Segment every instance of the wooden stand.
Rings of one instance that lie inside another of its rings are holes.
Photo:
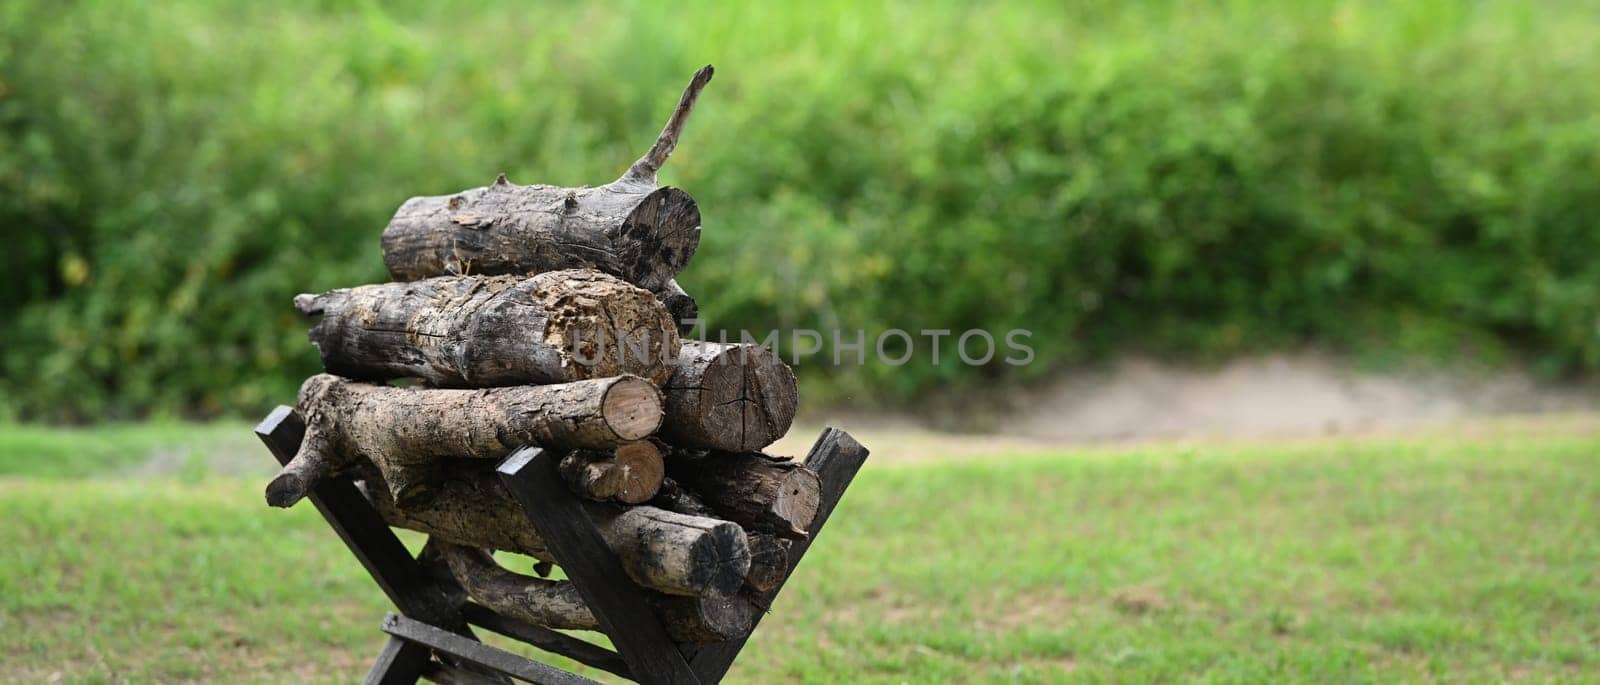
[[[380,629],[390,636],[365,679],[366,683],[414,683],[420,678],[453,683],[507,683],[510,677],[539,684],[595,683],[590,679],[480,642],[471,629],[476,626],[640,683],[719,683],[744,646],[746,639],[707,645],[674,644],[637,586],[633,584],[556,470],[555,458],[532,446],[514,453],[500,464],[497,471],[613,643],[614,651],[560,632],[507,617],[460,598],[466,594],[451,581],[430,573],[404,546],[349,479],[341,476],[318,485],[308,497],[397,608],[385,617]],[[826,428],[804,461],[821,478],[821,503],[807,540],[795,541],[789,552],[789,575],[819,533],[869,452],[842,430]],[[306,430],[303,419],[292,407],[279,406],[254,431],[281,464],[295,455]],[[783,583],[750,599],[759,607],[770,607]]]

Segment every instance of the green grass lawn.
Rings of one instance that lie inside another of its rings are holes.
[[[1537,423],[1517,429],[1405,438],[1074,450],[916,463],[884,443],[866,468],[731,675],[732,682],[888,682],[1219,681],[1223,682],[1584,681],[1600,672],[1600,436],[1591,430],[1545,430]],[[121,427],[103,433],[0,428],[0,679],[15,682],[185,681],[353,681],[379,648],[384,599],[309,506],[270,511],[261,501],[262,478],[180,469],[177,476],[150,477],[123,451],[95,452],[97,445],[203,444],[229,428]],[[91,479],[54,461],[71,452]]]

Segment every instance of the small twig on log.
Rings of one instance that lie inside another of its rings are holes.
[[[715,69],[709,64],[696,72],[681,97],[674,111],[653,146],[618,179],[617,183],[637,184],[641,183],[655,185],[658,172],[675,148],[683,128],[702,90],[712,78]]]

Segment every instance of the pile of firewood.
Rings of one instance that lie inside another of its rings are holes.
[[[493,470],[498,460],[530,444],[561,455],[558,469],[569,487],[588,501],[589,514],[633,581],[647,590],[674,640],[705,643],[748,635],[756,609],[743,597],[781,584],[791,540],[805,539],[820,501],[818,476],[800,463],[759,452],[788,431],[796,409],[795,375],[777,356],[760,346],[698,342],[681,338],[697,307],[674,279],[696,252],[701,218],[695,201],[681,189],[659,186],[656,179],[712,70],[697,72],[655,145],[612,184],[578,188],[513,184],[502,175],[490,185],[447,196],[411,198],[399,209],[381,236],[384,260],[394,281],[296,297],[295,306],[315,322],[310,332],[326,371],[305,381],[297,401],[307,427],[301,449],[265,489],[270,505],[291,507],[327,477],[350,476],[388,524],[428,534],[427,559],[454,578],[473,600],[501,613],[555,629],[596,629],[596,619],[569,582],[546,578],[556,560]],[[538,577],[508,571],[491,556],[494,550],[530,555]]]

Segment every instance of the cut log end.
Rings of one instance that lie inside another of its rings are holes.
[[[694,255],[700,242],[701,214],[696,202],[686,191],[672,187],[661,187],[652,191],[638,202],[618,229],[612,243],[620,245],[619,256],[623,263],[624,279],[652,289],[663,287],[685,268]]]
[[[736,523],[722,522],[705,535],[695,539],[688,555],[691,561],[686,565],[697,572],[689,584],[704,588],[702,596],[724,596],[733,594],[741,587],[748,572],[749,552],[747,539],[742,529]],[[732,557],[737,563],[728,563]]]
[[[651,442],[638,442],[618,447],[614,450],[605,452],[578,450],[563,456],[558,463],[558,471],[571,489],[582,497],[597,501],[614,501],[626,504],[640,504],[653,498],[661,487],[665,471],[664,460],[660,450]]]
[[[751,552],[751,565],[745,579],[745,587],[754,592],[767,592],[780,586],[787,576],[789,561],[788,550],[791,542],[766,533],[748,534],[748,542]]]
[[[621,378],[607,388],[601,404],[601,412],[603,419],[619,439],[626,441],[641,440],[653,434],[660,428],[663,418],[661,394],[652,384],[640,378]]]
[[[795,539],[805,539],[820,505],[821,495],[821,485],[818,475],[809,469],[798,468],[789,471],[777,484],[777,494],[772,504],[772,511],[780,519],[791,523],[790,531],[777,531],[780,536]]]
[[[708,644],[739,639],[749,636],[755,625],[756,608],[749,600],[741,596],[724,597],[672,598],[652,603],[672,637],[681,641],[699,644]]]
[[[739,454],[673,449],[668,457],[671,478],[698,493],[705,503],[722,518],[727,518],[755,532],[771,533],[783,538],[801,540],[807,539],[821,502],[821,482],[815,471],[800,463],[759,453]]]
[[[797,387],[794,373],[775,355],[759,345],[690,342],[684,344],[676,369],[665,390],[668,418],[663,430],[663,436],[676,445],[733,452],[748,452],[761,449],[783,436],[791,426],[797,409]]]
[[[309,492],[311,484],[297,474],[289,472],[283,472],[274,478],[268,485],[265,492],[266,500],[270,506],[282,508],[290,507],[305,497]]]

